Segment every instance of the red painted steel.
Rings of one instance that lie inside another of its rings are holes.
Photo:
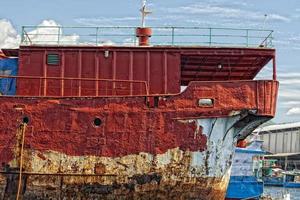
[[[139,39],[139,46],[148,46],[150,45],[150,41],[149,40],[152,35],[152,29],[147,27],[138,27],[136,30],[136,35]]]
[[[170,149],[178,147],[183,150],[202,151],[206,149],[206,137],[201,130],[197,130],[194,121],[188,121],[193,119],[231,116],[233,111],[253,110],[256,116],[273,117],[275,113],[278,85],[278,81],[231,81],[227,82],[192,82],[187,89],[181,94],[168,97],[164,96],[159,97],[155,108],[150,107],[144,97],[127,97],[121,98],[117,97],[105,98],[49,98],[1,97],[0,103],[4,111],[0,113],[0,127],[7,127],[0,136],[0,141],[4,141],[0,147],[1,161],[6,163],[12,159],[13,154],[14,142],[15,133],[18,125],[26,115],[29,119],[28,131],[25,148],[31,148],[41,151],[53,150],[70,155],[76,155],[80,156],[87,155],[116,157],[147,152],[153,154],[162,154]],[[213,99],[213,105],[209,107],[199,105],[199,99],[208,98]],[[93,122],[96,117],[100,118],[102,122],[101,126],[95,127]]]
[[[19,67],[19,76],[30,76],[43,77],[43,80],[22,79],[18,79],[17,84],[17,94],[25,96],[96,96],[119,95],[140,95],[142,90],[146,96],[145,90],[139,84],[116,82],[116,80],[125,80],[144,81],[148,84],[149,94],[176,94],[180,92],[180,85],[187,85],[192,81],[252,80],[261,69],[261,68],[274,58],[275,54],[275,49],[270,49],[258,48],[254,49],[246,48],[234,48],[176,47],[80,47],[22,46],[19,51],[20,56]],[[60,59],[59,65],[46,65],[47,54],[58,54]],[[108,79],[113,81],[103,83],[95,81],[97,79]],[[85,78],[94,79],[94,80],[84,80]],[[67,80],[63,78],[69,78],[75,80]],[[55,78],[57,79],[49,79],[49,77]]]
[[[221,155],[214,158],[216,162],[229,168],[232,151],[228,149],[225,158],[218,149],[218,137],[210,135],[201,121],[211,120],[226,119],[219,122],[227,126],[216,131],[223,135],[223,143],[232,147],[232,139],[225,141],[228,128],[234,128],[237,139],[243,139],[260,124],[272,118],[275,114],[278,85],[276,78],[275,50],[271,49],[179,47],[77,47],[24,46],[19,49],[19,72],[17,78],[17,95],[12,97],[2,96],[0,100],[1,109],[0,116],[0,126],[2,130],[0,137],[0,162],[8,168],[0,182],[0,193],[14,197],[15,191],[13,170],[22,173],[23,166],[17,161],[23,159],[28,163],[24,171],[29,173],[45,169],[48,176],[40,174],[36,177],[27,177],[28,182],[23,184],[29,199],[44,195],[51,190],[49,197],[57,197],[57,192],[52,189],[58,187],[62,197],[80,193],[85,197],[92,198],[90,190],[99,198],[114,199],[120,196],[127,199],[131,197],[154,199],[159,196],[165,199],[172,199],[180,195],[185,198],[224,199],[228,176],[224,169],[219,178],[215,177],[217,172],[210,173],[208,159],[210,154]],[[46,183],[55,176],[50,174],[57,172],[64,175],[68,173],[85,174],[85,166],[78,159],[83,160],[87,157],[98,159],[114,159],[106,166],[100,161],[91,167],[91,174],[105,174],[107,168],[118,178],[112,182],[81,177],[77,181],[72,176],[68,182],[65,178],[52,184],[51,188]],[[264,81],[256,81],[252,80],[262,67],[273,59],[274,80]],[[205,157],[200,157],[202,169],[206,171],[206,176],[199,175],[191,177],[192,152],[205,152]],[[132,159],[142,159],[144,164],[147,152],[154,158],[150,165],[141,165],[143,171],[136,171],[138,163]],[[124,158],[132,160],[137,164],[120,164],[121,168],[115,168],[113,163]],[[59,61],[57,65],[55,55],[50,66],[46,63],[48,54],[58,54]],[[166,154],[173,154],[169,163],[154,157]],[[55,166],[58,162],[63,165],[71,166],[71,171],[62,171]],[[47,163],[42,168],[36,167],[41,164],[39,157]],[[179,95],[181,85],[189,86]],[[157,163],[164,164],[166,168],[161,168]],[[24,153],[19,149],[24,144]],[[30,160],[33,155],[39,158]],[[100,187],[104,194],[98,193]],[[20,136],[26,139],[20,142]],[[152,178],[160,177],[156,182]],[[80,156],[75,161],[73,156]],[[150,197],[145,197],[145,190]],[[181,156],[177,150],[182,150]],[[96,187],[91,190],[92,184]]]
[[[77,48],[71,49],[67,48],[63,50],[42,48],[37,49],[29,47],[20,49],[20,55],[19,76],[39,76],[44,78],[51,77],[72,78],[109,79],[114,81],[101,84],[97,81],[75,80],[49,80],[45,79],[41,82],[38,80],[29,80],[19,79],[17,83],[17,95],[50,96],[82,96],[125,95],[129,94],[134,95],[139,95],[141,90],[145,91],[141,86],[136,84],[115,82],[114,80],[121,80],[146,81],[150,87],[148,91],[152,94],[179,93],[180,89],[179,75],[180,71],[179,65],[180,61],[179,57],[172,54],[161,51],[136,51],[117,49],[115,50],[103,48],[85,49]],[[60,65],[56,66],[51,66],[46,64],[46,56],[51,53],[55,53],[59,54],[60,60]],[[39,94],[40,89],[44,91]]]

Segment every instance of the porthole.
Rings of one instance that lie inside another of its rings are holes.
[[[95,127],[97,127],[101,126],[102,122],[102,120],[101,119],[96,117],[97,118],[95,118],[93,123]]]
[[[22,120],[22,121],[24,124],[28,124],[30,120],[29,121],[29,117],[25,116],[24,116]]]
[[[204,99],[199,99],[198,101],[198,105],[201,107],[213,107],[214,103],[214,100],[212,99],[206,98],[202,98]]]

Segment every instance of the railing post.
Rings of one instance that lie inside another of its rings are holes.
[[[22,30],[21,39],[21,45],[23,43],[25,39],[24,34],[25,28],[26,27],[22,26]]]
[[[212,44],[212,28],[209,28],[209,46],[213,45]]]
[[[57,42],[58,46],[60,43],[60,37],[61,27],[58,27],[58,42],[57,40],[58,44]]]
[[[96,47],[98,43],[98,35],[99,27],[96,27]]]
[[[249,29],[247,29],[246,32],[246,46],[249,47]]]
[[[269,38],[270,40],[270,47],[273,47],[273,31],[272,30]]]
[[[134,45],[132,46],[137,46],[137,41],[136,30],[134,27],[133,30],[134,34],[133,32],[133,37]]]
[[[273,58],[273,80],[277,80],[277,76],[276,67],[276,59],[274,55]]]
[[[171,27],[172,31],[172,45],[174,45],[174,43],[175,37],[174,39],[175,35],[175,28],[173,27]]]

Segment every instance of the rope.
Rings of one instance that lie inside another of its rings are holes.
[[[21,129],[22,137],[21,143],[20,160],[19,173],[18,188],[17,193],[16,200],[19,200],[20,194],[22,183],[22,179],[23,163],[23,153],[24,149],[25,133],[27,124],[26,123],[22,123],[21,125]]]

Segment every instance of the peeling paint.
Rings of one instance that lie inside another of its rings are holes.
[[[101,98],[66,98],[48,98],[0,97],[0,162],[5,166],[0,174],[0,195],[9,195],[12,199],[14,194],[5,192],[10,180],[18,177],[20,153],[20,125],[26,116],[29,120],[26,131],[23,156],[24,162],[23,168],[26,188],[23,195],[24,199],[40,198],[45,199],[72,199],[76,198],[89,199],[205,199],[218,200],[224,198],[229,178],[233,149],[239,134],[246,135],[261,122],[274,116],[277,82],[263,82],[244,81],[239,84],[245,86],[241,89],[236,90],[237,86],[235,82],[221,83],[192,83],[182,94],[167,97],[154,108],[148,106],[147,97]],[[209,93],[214,95],[214,107],[210,108],[198,106],[197,99],[208,96],[202,92],[201,85],[211,89]],[[274,94],[271,101],[259,97],[262,91],[269,94]],[[101,125],[96,127],[93,123],[96,117],[101,119]],[[239,111],[240,114],[230,116],[231,111]],[[255,115],[247,111],[254,109],[258,111]],[[243,93],[240,98],[235,98],[237,93]],[[14,109],[22,105],[22,109]]]

